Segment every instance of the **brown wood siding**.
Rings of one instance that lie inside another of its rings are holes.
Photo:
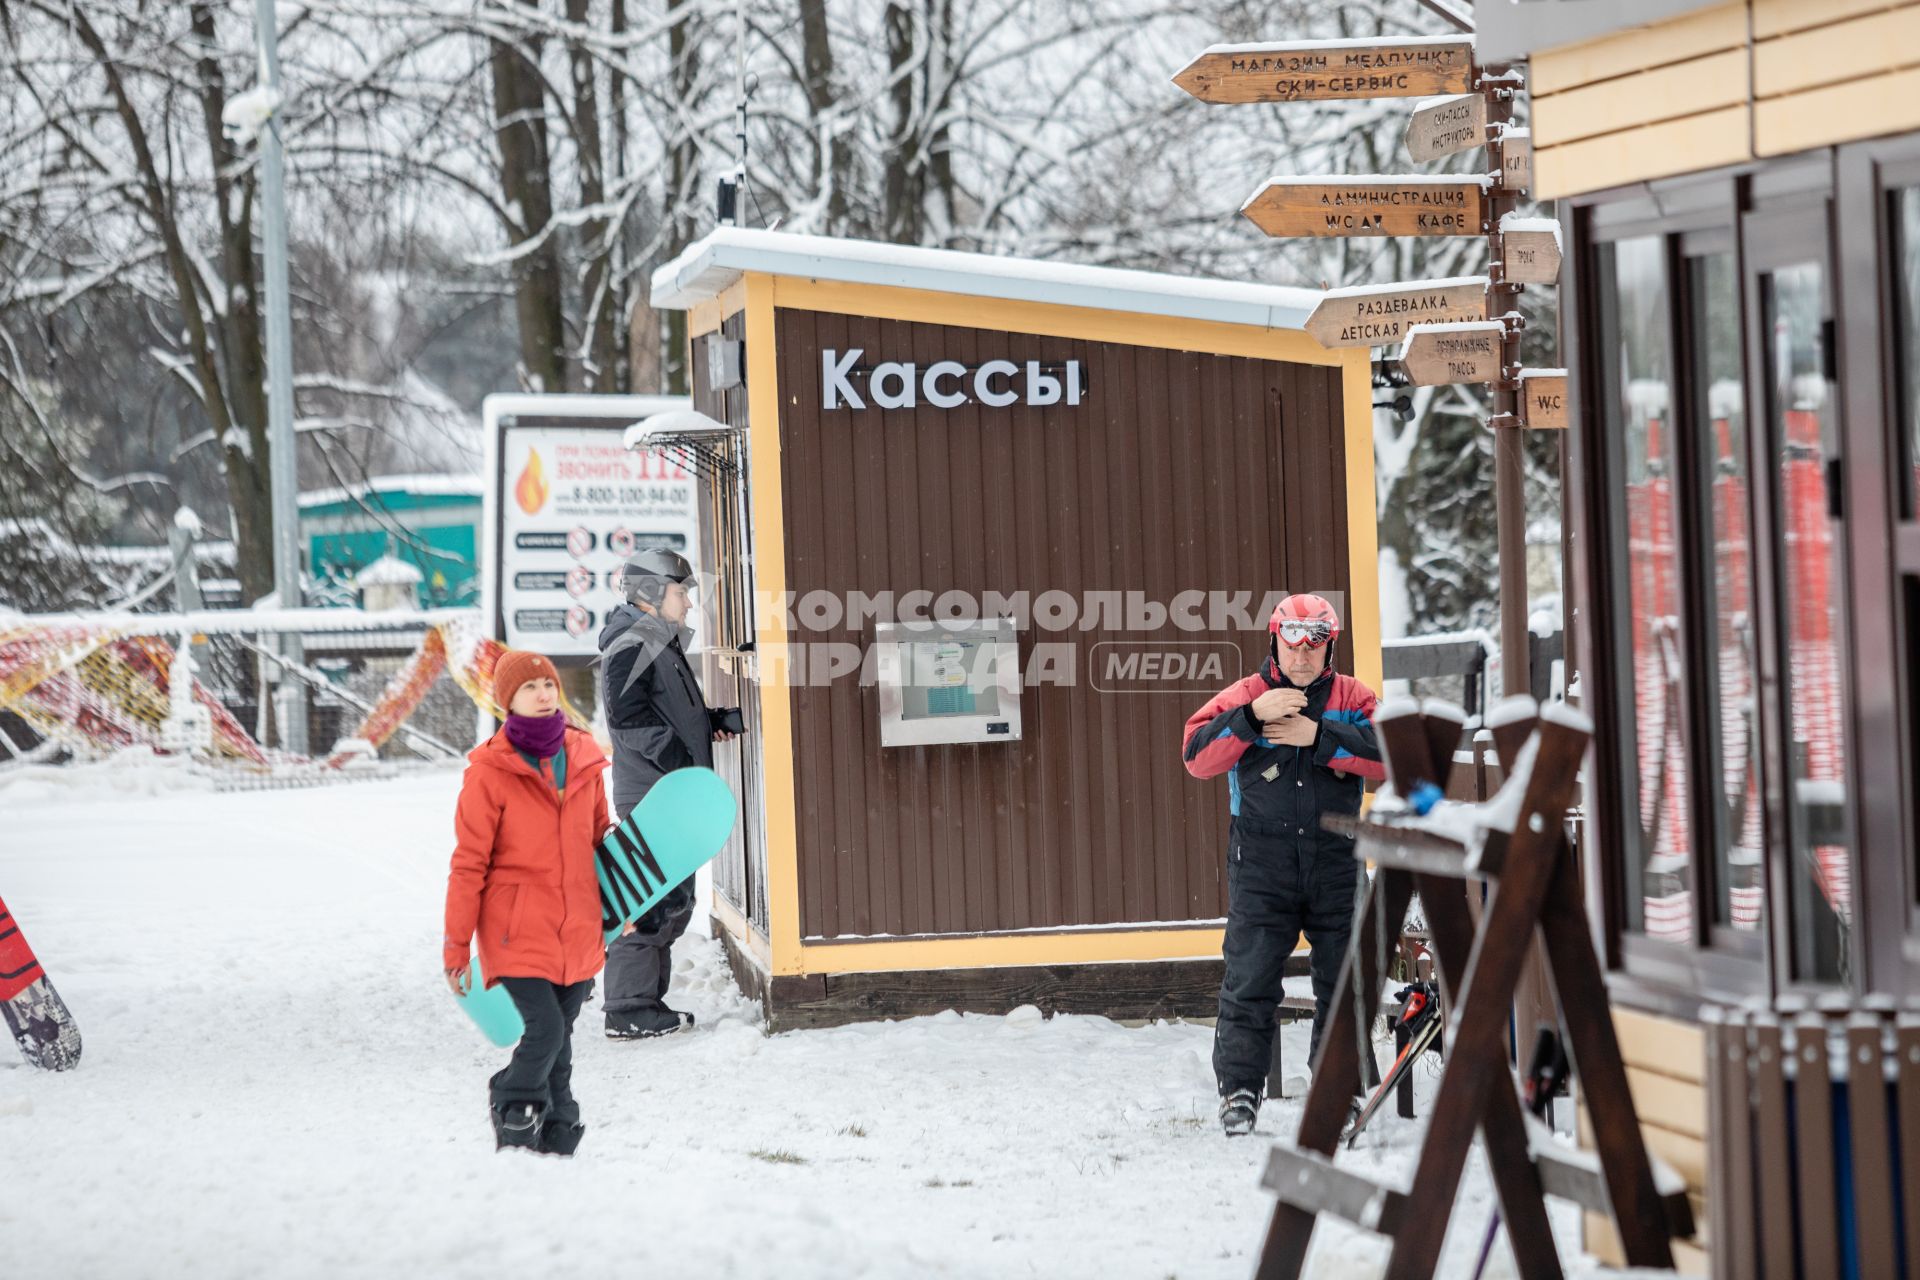
[[[710,706],[740,705],[747,732],[733,747],[716,747],[715,767],[741,800],[742,820],[713,865],[714,887],[764,935],[768,931],[765,816],[761,785],[761,718],[757,682],[739,673],[741,664],[708,654],[701,665],[702,688]],[[722,512],[739,500],[732,486],[721,480],[703,478],[699,484],[699,553],[697,567],[706,575],[725,569],[736,577],[733,587],[739,598],[750,599],[754,584],[737,540],[745,529],[734,529],[735,545],[724,545]],[[745,382],[723,391],[709,388],[707,344],[703,336],[690,342],[690,380],[694,408],[743,432],[748,425],[748,401]],[[738,341],[745,337],[745,313],[729,316],[721,323],[721,337]],[[696,644],[737,646],[753,637],[744,627],[739,635],[697,636]],[[696,601],[704,613],[709,601]]]
[[[1342,401],[1338,369],[783,309],[776,311],[788,589],[795,593],[984,592],[1140,592],[1164,605],[1186,589],[1252,592],[1251,612],[1269,589],[1348,589]],[[1182,723],[1211,691],[1099,693],[1088,682],[1093,646],[1122,633],[1080,630],[1022,633],[1023,667],[1036,641],[1074,646],[1076,683],[1029,686],[1022,695],[1023,736],[1017,743],[881,749],[876,693],[853,675],[793,689],[797,835],[802,934],[809,937],[946,934],[1040,927],[1220,918],[1227,784],[1194,782],[1180,763]],[[1087,395],[1082,405],[821,410],[821,350],[859,347],[877,361],[1083,360]],[[1231,640],[1241,657],[1221,685],[1252,670],[1264,649],[1264,632],[1181,632],[1171,626],[1128,640]],[[812,629],[796,615],[792,642],[872,643],[871,624]],[[1339,662],[1351,671],[1350,645],[1343,637]]]

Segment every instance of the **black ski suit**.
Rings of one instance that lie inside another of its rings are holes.
[[[1262,692],[1295,687],[1269,658],[1258,673],[1235,683],[1194,713],[1187,721],[1184,758],[1195,777],[1229,776],[1232,821],[1228,853],[1229,910],[1224,945],[1225,971],[1219,1001],[1213,1061],[1219,1092],[1261,1087],[1270,1066],[1275,1013],[1283,991],[1283,967],[1305,931],[1316,1004],[1311,1043],[1316,1053],[1349,940],[1360,873],[1351,838],[1321,829],[1321,814],[1357,814],[1366,778],[1385,777],[1371,718],[1376,697],[1362,682],[1327,669],[1303,689],[1308,701],[1302,713],[1319,724],[1316,742],[1305,748],[1270,743],[1249,706]]]
[[[628,603],[611,611],[600,637],[606,719],[614,746],[611,799],[616,821],[624,820],[657,780],[677,768],[711,767],[715,714],[709,710],[682,647],[687,631]],[[604,1010],[610,1015],[662,1006],[671,978],[671,946],[686,931],[695,905],[692,880],[677,886],[637,921],[635,932],[617,937],[607,948]]]

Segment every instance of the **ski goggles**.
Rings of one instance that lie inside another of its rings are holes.
[[[1332,624],[1320,619],[1284,619],[1278,624],[1277,634],[1281,641],[1290,648],[1319,647],[1326,644],[1331,638],[1334,630]]]

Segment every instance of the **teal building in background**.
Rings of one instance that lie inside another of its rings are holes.
[[[359,603],[352,581],[359,571],[388,554],[420,570],[419,604],[427,608],[474,605],[478,598],[478,527],[482,513],[482,480],[477,474],[374,477],[355,487],[305,492],[299,498],[301,533],[306,540],[314,603],[349,605]]]

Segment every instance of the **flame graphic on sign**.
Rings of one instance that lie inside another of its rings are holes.
[[[542,460],[537,451],[530,451],[528,461],[515,486],[515,496],[524,513],[534,516],[541,510],[550,495],[551,489],[544,476]]]

